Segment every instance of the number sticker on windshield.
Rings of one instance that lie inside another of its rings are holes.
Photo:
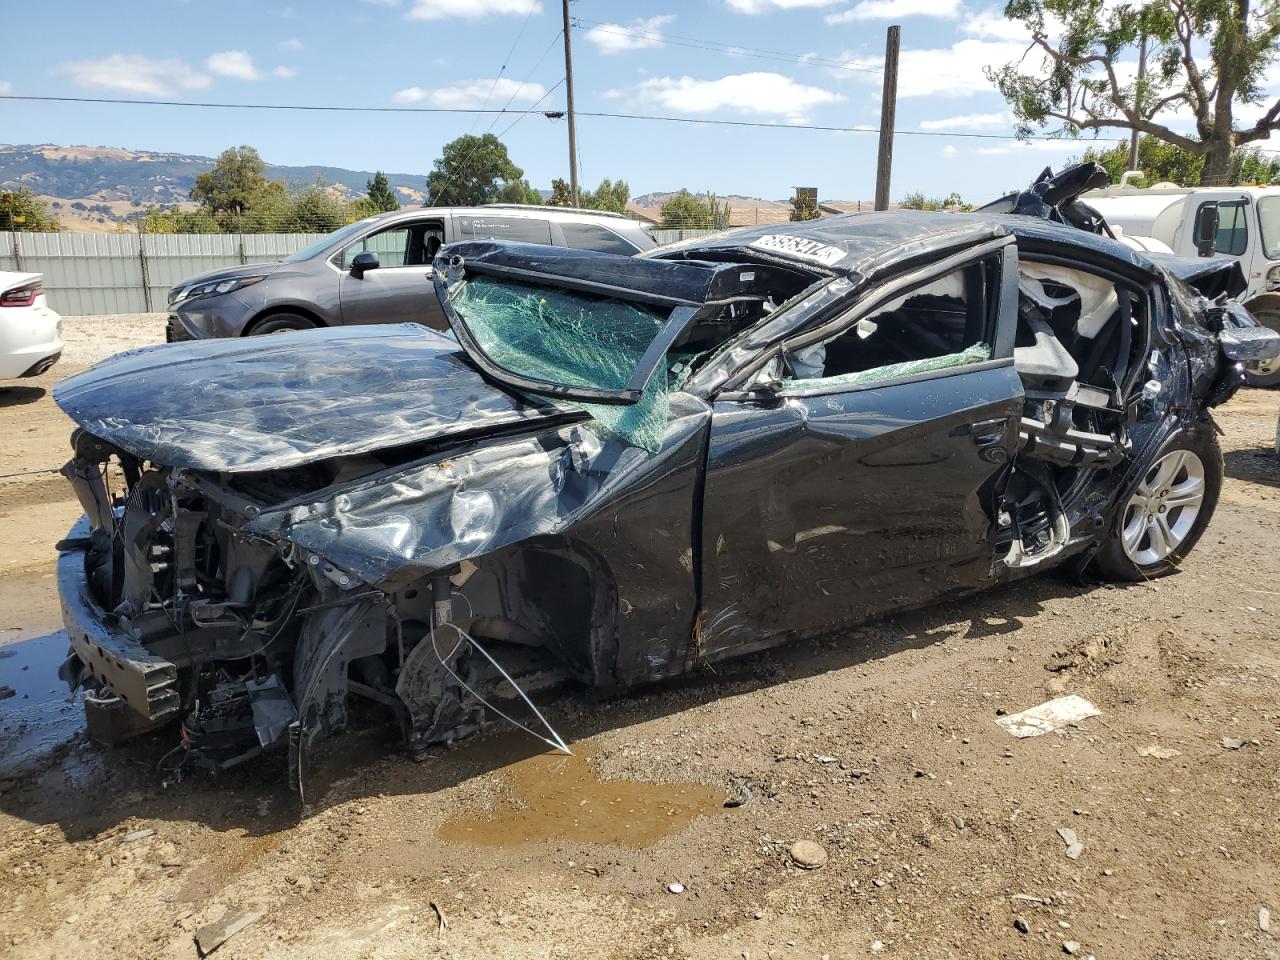
[[[753,241],[749,246],[815,262],[828,266],[835,264],[844,256],[844,251],[836,247],[822,244],[815,241],[789,235],[765,235]]]

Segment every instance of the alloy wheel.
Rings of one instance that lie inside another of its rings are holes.
[[[1122,544],[1126,556],[1139,566],[1148,566],[1166,560],[1189,536],[1203,505],[1206,487],[1204,463],[1193,451],[1182,449],[1170,451],[1155,462],[1139,484],[1127,506],[1121,531]]]

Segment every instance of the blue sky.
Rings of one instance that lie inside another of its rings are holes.
[[[274,0],[132,0],[110,3],[63,0],[9,11],[24,42],[8,44],[0,70],[0,93],[365,106],[530,106],[563,76],[559,0],[294,0],[292,5]],[[1003,20],[998,0],[574,0],[575,97],[578,110],[847,126],[877,125],[885,27],[900,22],[903,48],[898,119],[899,131],[1009,133],[1013,128],[1004,103],[982,77],[982,66],[1014,60],[1026,49],[1020,28]],[[294,113],[0,101],[5,137],[16,142],[102,145],[211,155],[232,144],[251,143],[271,162],[425,173],[445,142],[463,133],[503,132],[514,119],[455,115]],[[857,133],[745,129],[582,117],[577,125],[582,178],[590,186],[605,176],[626,178],[635,194],[678,187],[783,199],[795,185],[817,186],[826,199],[861,199],[873,195],[876,137]],[[1058,165],[1081,145],[968,140],[953,136],[898,136],[892,196],[915,190],[982,200],[1027,181],[1046,163]],[[513,158],[535,186],[545,187],[568,167],[564,124],[533,113],[503,135]],[[563,87],[552,90],[538,108],[562,109]]]

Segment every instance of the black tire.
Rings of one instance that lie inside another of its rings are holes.
[[[1246,367],[1245,374],[1245,381],[1248,386],[1258,388],[1269,388],[1280,385],[1280,368],[1270,374],[1259,374],[1251,372]]]
[[[280,313],[271,316],[253,325],[246,335],[253,336],[275,334],[301,330],[315,329],[317,325],[307,317],[296,314]]]
[[[1197,456],[1203,468],[1204,489],[1198,512],[1186,532],[1168,555],[1152,562],[1143,563],[1131,557],[1125,548],[1122,533],[1133,515],[1132,500],[1120,505],[1113,528],[1094,560],[1094,569],[1106,579],[1124,582],[1136,582],[1155,578],[1168,574],[1178,567],[1195,546],[1212,518],[1220,495],[1223,473],[1222,455],[1212,423],[1200,422],[1172,436],[1151,460],[1151,466],[1144,480],[1152,477],[1160,461],[1175,451],[1189,451]]]
[[[1245,381],[1248,386],[1259,388],[1270,388],[1280,385],[1280,365],[1276,370],[1269,374],[1256,374],[1245,368]],[[1256,320],[1263,326],[1271,329],[1280,332],[1280,311],[1265,309],[1252,313]]]

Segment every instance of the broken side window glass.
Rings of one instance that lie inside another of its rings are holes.
[[[823,342],[788,351],[786,361],[788,375],[783,390],[802,390],[836,385],[851,386],[914,375],[990,359],[990,302],[984,265],[975,264],[950,272],[889,302],[842,329],[837,335]]]

